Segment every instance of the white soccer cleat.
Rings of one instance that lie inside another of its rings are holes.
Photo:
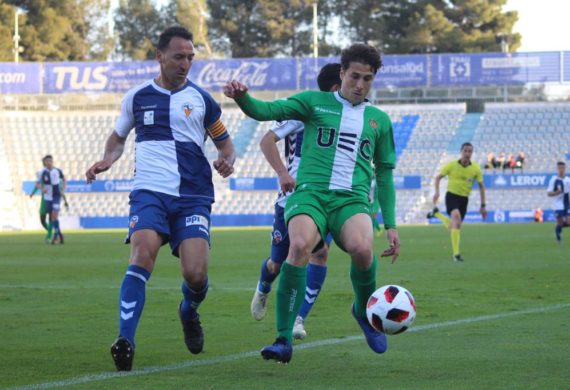
[[[254,319],[258,321],[262,320],[265,316],[267,311],[267,304],[268,294],[261,292],[256,288],[251,304],[251,313]]]
[[[307,334],[305,329],[304,326],[304,321],[302,317],[297,315],[294,325],[292,334],[294,339],[296,339],[301,340],[305,338]]]

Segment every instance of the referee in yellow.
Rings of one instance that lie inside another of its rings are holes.
[[[464,261],[460,253],[460,229],[467,210],[468,202],[474,181],[478,181],[481,200],[480,212],[484,220],[487,216],[485,201],[485,191],[482,172],[479,164],[470,160],[473,153],[473,145],[468,142],[462,144],[460,151],[461,155],[459,160],[452,161],[445,165],[435,179],[435,192],[433,197],[434,209],[427,216],[428,219],[434,217],[439,219],[450,232],[453,252],[453,260],[457,262]],[[451,219],[441,213],[437,207],[440,194],[439,188],[441,179],[448,176],[448,186],[445,200],[447,212]]]

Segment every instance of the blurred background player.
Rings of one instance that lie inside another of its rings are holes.
[[[49,220],[49,216],[46,207],[44,195],[43,191],[40,190],[41,186],[40,182],[41,181],[37,180],[33,190],[30,194],[31,199],[35,194],[37,192],[40,191],[41,194],[40,206],[39,211],[39,217],[41,225],[45,229],[47,233],[45,239],[46,243],[51,243],[52,235],[52,225]],[[64,202],[64,206],[68,211],[69,207],[67,200],[64,192],[61,192],[61,195]],[[42,161],[43,168],[36,174],[39,180],[42,171],[46,166],[44,157]],[[60,170],[61,175],[60,179],[60,188],[61,190],[64,183],[64,179],[63,174]]]
[[[384,353],[387,348],[386,335],[373,329],[366,317],[366,303],[376,288],[376,270],[377,260],[372,251],[373,235],[368,198],[374,165],[389,247],[381,256],[391,256],[394,263],[400,253],[400,243],[395,221],[395,192],[393,174],[396,159],[392,124],[388,115],[369,103],[366,98],[382,62],[379,51],[370,45],[354,44],[341,52],[341,88],[338,92],[305,91],[283,100],[268,102],[255,99],[247,93],[248,87],[235,79],[225,85],[224,94],[235,101],[245,114],[257,120],[278,120],[291,119],[302,120],[305,125],[302,157],[299,167],[295,191],[287,201],[284,215],[288,226],[290,244],[288,257],[282,266],[276,300],[276,317],[277,337],[274,343],[261,349],[261,357],[287,363],[292,359],[292,333],[294,322],[303,300],[298,292],[306,290],[306,267],[311,253],[331,232],[337,245],[351,257],[350,276],[354,292],[354,301],[350,311],[364,334],[369,347],[376,353]]]
[[[130,261],[120,290],[119,335],[111,347],[111,354],[118,371],[131,371],[134,357],[136,329],[144,307],[146,284],[152,273],[160,247],[169,242],[173,255],[180,257],[180,267],[183,280],[181,288],[183,297],[178,309],[186,346],[194,355],[203,351],[204,335],[197,309],[205,298],[208,288],[208,263],[210,239],[210,216],[214,193],[210,163],[204,154],[205,144],[208,137],[212,139],[218,151],[218,157],[212,165],[223,178],[232,174],[235,155],[233,144],[221,119],[220,105],[207,93],[187,79],[195,54],[192,34],[183,27],[175,26],[167,29],[160,35],[155,56],[160,66],[160,73],[157,78],[149,80],[131,89],[125,96],[116,127],[107,140],[103,159],[89,168],[86,174],[87,182],[95,181],[96,175],[109,169],[122,155],[127,136],[134,127],[136,132],[135,149],[136,173],[130,198],[129,229],[127,240],[131,245]]]
[[[428,213],[427,218],[438,218],[450,232],[454,261],[465,261],[460,252],[460,230],[467,211],[468,201],[474,182],[478,181],[481,199],[480,212],[484,220],[487,216],[485,200],[485,190],[483,180],[482,172],[479,164],[471,160],[473,152],[473,145],[467,142],[462,145],[460,150],[461,154],[460,159],[452,161],[445,165],[435,179],[435,192],[433,198],[434,207],[432,212]],[[447,214],[451,216],[451,220],[440,212],[437,206],[440,194],[440,180],[448,175],[448,185],[445,199]]]
[[[36,188],[42,191],[43,202],[45,202],[45,211],[49,216],[49,222],[47,226],[47,230],[46,243],[54,244],[57,242],[64,244],[64,237],[61,230],[58,218],[62,199],[66,185],[66,180],[61,169],[54,167],[53,162],[53,157],[47,154],[42,160],[44,167],[38,174],[38,179],[36,183]],[[41,213],[43,208],[40,205],[40,219],[42,219]],[[67,201],[65,199],[65,206],[68,207]]]
[[[287,257],[289,250],[289,236],[284,217],[285,204],[295,187],[295,181],[300,160],[304,126],[303,122],[294,120],[275,123],[272,129],[265,134],[260,143],[260,147],[265,157],[278,176],[280,190],[275,206],[272,236],[271,255],[262,263],[259,281],[251,303],[251,313],[254,319],[259,321],[264,318],[267,310],[267,301],[273,282],[279,274],[281,266]],[[326,264],[328,255],[328,248],[332,237],[329,233],[322,248],[311,254],[307,271],[305,298],[295,322],[293,329],[293,337],[297,339],[303,339],[306,335],[304,323],[321,289],[325,279],[327,270]],[[340,87],[340,63],[331,63],[326,65],[320,70],[317,81],[320,90],[327,92],[337,91]],[[283,165],[276,143],[285,139],[285,158],[288,166]]]
[[[570,198],[570,178],[566,176],[566,164],[562,161],[557,162],[557,175],[551,178],[547,190],[547,195],[554,198],[553,208],[555,212],[557,223],[555,229],[556,240],[560,245],[561,241],[562,229],[569,226]]]

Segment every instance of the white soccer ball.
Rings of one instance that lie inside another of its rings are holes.
[[[389,334],[396,334],[404,332],[410,327],[414,320],[416,315],[416,310],[415,301],[411,293],[406,289],[400,286],[394,285],[386,285],[376,290],[370,297],[367,303],[367,317],[370,324],[375,330]]]

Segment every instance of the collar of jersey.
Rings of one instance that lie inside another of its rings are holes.
[[[355,105],[353,104],[340,93],[340,91],[335,91],[334,94],[338,101],[344,104],[348,105],[352,107],[358,107],[362,105],[364,105],[369,102],[369,100],[365,98],[363,101]]]
[[[171,91],[162,87],[157,84],[154,78],[152,80],[152,84],[154,88],[158,90],[160,92],[170,95],[172,95],[183,90],[189,86],[191,82],[187,79],[185,84],[181,87],[177,89]]]
[[[461,159],[460,159],[456,161],[459,162],[457,163],[463,167],[466,167],[472,165],[472,163],[470,160],[469,163],[470,164],[464,165],[461,163]]]

